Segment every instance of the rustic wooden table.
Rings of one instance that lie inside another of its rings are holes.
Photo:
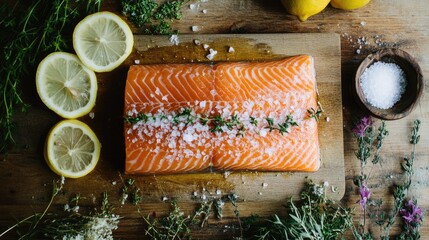
[[[369,185],[372,190],[372,198],[383,198],[386,207],[392,206],[392,186],[402,181],[400,162],[412,149],[408,143],[409,133],[414,119],[422,119],[421,140],[417,148],[414,177],[410,195],[417,198],[426,215],[429,211],[429,150],[429,105],[427,76],[429,76],[429,13],[427,9],[427,0],[404,1],[400,0],[374,0],[366,7],[353,11],[343,11],[328,7],[321,13],[304,22],[300,22],[293,16],[286,14],[280,1],[236,0],[209,0],[199,2],[200,7],[196,10],[184,7],[182,20],[174,22],[174,28],[185,34],[276,33],[338,33],[341,39],[341,69],[328,69],[333,72],[340,71],[342,76],[343,120],[345,179],[345,194],[342,200],[347,206],[358,207],[355,201],[359,199],[352,178],[359,173],[359,162],[354,155],[357,146],[351,131],[352,125],[361,112],[351,98],[350,88],[356,69],[363,58],[373,51],[388,47],[400,48],[408,52],[416,58],[422,68],[425,79],[426,90],[420,103],[412,114],[404,119],[387,123],[390,134],[385,143],[382,153],[382,164],[374,167]],[[60,120],[41,103],[35,91],[34,85],[29,78],[25,93],[26,99],[32,106],[28,113],[16,115],[17,127],[16,138],[18,145],[6,155],[0,157],[0,181],[2,185],[0,191],[0,232],[36,210],[42,210],[49,200],[53,179],[58,179],[49,169],[43,159],[43,145],[48,129]],[[93,127],[106,147],[102,151],[102,160],[93,173],[83,179],[73,180],[66,180],[65,192],[56,198],[52,211],[59,211],[73,193],[80,193],[84,198],[81,203],[84,207],[98,205],[101,192],[108,191],[117,213],[124,217],[114,236],[121,239],[142,239],[145,227],[134,205],[121,206],[118,202],[122,180],[130,177],[123,174],[123,143],[117,144],[117,139],[122,139],[121,129],[114,126],[121,126],[122,106],[123,89],[127,68],[124,66],[107,75],[99,74],[98,78],[109,81],[100,81],[100,92],[109,96],[103,104],[98,104],[95,119],[87,117],[82,119]],[[194,186],[205,186],[210,189],[221,188],[227,191],[234,191],[234,186],[224,180],[222,174],[182,177],[180,181],[176,181],[174,176],[137,178],[137,185],[142,188],[144,201],[139,207],[144,214],[154,211],[164,214],[169,208],[168,203],[163,203],[159,196],[177,197],[182,209],[189,212],[196,206],[190,198]],[[237,236],[237,231],[225,229],[225,225],[235,221],[233,209],[228,206],[225,210],[225,218],[221,221],[212,220],[209,226],[193,233],[194,239],[229,239],[233,236]],[[266,202],[248,200],[239,204],[241,215],[248,216],[255,212],[262,216],[268,216],[274,213],[285,214],[281,206],[286,200]],[[108,0],[102,9],[120,13],[119,1]],[[425,220],[421,230],[422,239],[429,239],[429,224]],[[250,182],[259,177],[255,174],[247,177]],[[192,32],[191,26],[199,26],[198,33]],[[140,34],[139,29],[133,27],[134,34]],[[368,224],[369,229],[376,231],[376,227]],[[248,188],[261,183],[259,180]],[[270,194],[282,194],[271,191]],[[204,8],[208,13],[201,13]]]

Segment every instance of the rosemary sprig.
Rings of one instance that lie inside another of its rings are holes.
[[[24,101],[21,81],[33,73],[35,67],[42,55],[51,51],[59,51],[67,48],[72,39],[65,36],[69,34],[70,26],[77,21],[80,15],[99,10],[101,0],[80,1],[76,3],[66,0],[36,0],[30,4],[26,3],[22,5],[30,6],[24,10],[18,7],[22,1],[17,1],[14,7],[11,8],[8,3],[2,3],[0,7],[1,11],[0,28],[1,32],[8,33],[0,35],[0,42],[4,43],[2,53],[0,57],[0,94],[0,139],[2,140],[0,144],[0,152],[6,151],[14,142],[13,131],[14,133],[14,114],[19,108],[23,112],[27,111],[28,105]],[[86,6],[82,5],[86,2]]]
[[[296,203],[291,199],[287,205],[289,212],[288,216],[283,218],[275,214],[272,219],[266,221],[266,225],[261,227],[261,223],[257,224],[258,232],[254,239],[296,239],[300,240],[307,239],[329,239],[333,240],[337,239],[343,235],[345,231],[351,227],[353,222],[353,215],[351,210],[343,207],[340,203],[334,201],[327,198],[325,186],[316,184],[309,180],[301,193],[300,201]]]

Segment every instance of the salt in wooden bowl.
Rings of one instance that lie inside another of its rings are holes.
[[[397,49],[384,49],[367,56],[360,65],[356,72],[354,86],[354,94],[358,104],[369,114],[377,118],[385,120],[394,120],[403,118],[410,114],[418,104],[420,98],[423,92],[424,86],[424,81],[421,68],[412,56],[403,50]],[[390,108],[386,109],[381,109],[371,105],[366,98],[361,88],[360,79],[365,70],[375,63],[380,61],[387,63],[395,63],[402,69],[405,75],[406,82],[406,88],[399,101]]]

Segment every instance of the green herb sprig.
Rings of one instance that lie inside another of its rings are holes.
[[[176,20],[180,20],[182,17],[181,9],[184,4],[190,0],[170,0],[166,1],[160,5],[153,0],[121,0],[122,8],[122,12],[128,19],[139,27],[147,26],[145,32],[149,34],[159,34],[166,35],[170,34],[177,33],[177,31],[173,31],[170,22]]]
[[[353,220],[353,214],[351,209],[345,208],[339,203],[326,197],[326,186],[316,184],[309,180],[301,193],[300,202],[294,202],[292,198],[286,206],[289,211],[288,216],[283,218],[275,214],[272,219],[266,221],[264,226],[260,227],[261,223],[258,223],[258,232],[253,239],[265,240],[272,239],[295,239],[299,240],[310,239],[317,239],[334,240],[338,239],[352,226]]]
[[[135,180],[131,178],[125,180],[124,185],[121,189],[121,193],[120,202],[123,205],[128,201],[134,205],[139,205],[142,201],[142,196],[141,189],[135,185]]]
[[[79,18],[79,16],[99,10],[101,2],[101,0],[96,0],[80,1],[76,3],[68,0],[36,0],[30,4],[17,1],[14,7],[9,6],[8,2],[0,4],[0,31],[7,34],[0,35],[0,42],[4,44],[2,53],[0,57],[0,142],[0,152],[6,151],[10,146],[14,144],[14,114],[19,110],[25,112],[29,106],[24,100],[22,86],[23,88],[23,80],[29,77],[34,71],[36,65],[40,59],[45,53],[55,51],[60,51],[68,48],[71,38],[65,36],[70,34],[69,29]],[[24,10],[19,5],[30,6]]]
[[[198,122],[205,126],[210,125],[210,131],[216,133],[220,133],[224,132],[224,129],[233,130],[233,129],[237,130],[237,136],[244,136],[246,130],[244,121],[236,114],[230,116],[225,118],[220,115],[210,116],[212,117],[202,116],[197,116],[193,115],[193,110],[189,108],[185,108],[177,113],[171,116],[161,115],[157,116],[149,115],[144,113],[140,113],[134,116],[127,115],[124,119],[125,123],[130,124],[135,124],[140,122],[147,123],[151,119],[156,120],[158,116],[161,119],[169,119],[170,116],[174,124],[185,123],[186,125]],[[288,115],[283,123],[275,124],[274,118],[265,118],[267,126],[266,128],[269,129],[269,132],[278,131],[282,135],[290,132],[290,128],[298,125],[296,121],[294,120],[292,115]],[[252,125],[257,126],[259,123],[256,118],[251,116],[249,122]]]
[[[310,115],[307,117],[311,118],[314,118],[318,123],[319,121],[321,116],[324,111],[319,101],[317,104],[317,108],[315,108],[311,107],[311,108],[307,110],[307,113]]]

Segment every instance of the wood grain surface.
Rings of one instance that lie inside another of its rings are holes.
[[[205,2],[198,2],[200,8],[194,9],[184,8],[182,20],[173,22],[173,27],[183,34],[304,33],[337,33],[341,40],[341,68],[326,70],[342,76],[342,108],[335,111],[343,113],[343,132],[345,175],[345,194],[341,202],[351,207],[357,207],[356,202],[359,198],[352,181],[359,172],[359,162],[354,155],[357,145],[350,130],[356,120],[363,113],[352,99],[351,87],[356,69],[364,57],[373,51],[389,47],[401,48],[416,58],[422,69],[426,87],[420,103],[408,117],[387,123],[390,132],[382,152],[382,164],[373,167],[369,183],[373,198],[383,198],[385,206],[389,208],[393,203],[392,190],[394,184],[403,181],[399,162],[412,151],[408,141],[413,120],[422,119],[421,139],[417,148],[414,178],[410,195],[417,198],[427,216],[429,212],[429,137],[429,101],[428,97],[429,55],[429,14],[426,0],[405,1],[401,0],[372,0],[368,6],[354,11],[342,11],[329,6],[321,13],[302,23],[293,16],[286,14],[280,2],[273,0],[210,0]],[[25,100],[32,105],[28,113],[16,115],[16,136],[17,146],[6,155],[1,156],[0,169],[0,196],[0,232],[15,223],[17,219],[21,219],[44,207],[49,199],[52,182],[56,177],[45,164],[43,158],[43,143],[50,127],[61,119],[46,108],[37,96],[33,79],[27,79],[24,94]],[[94,118],[85,117],[81,119],[89,124],[104,142],[103,157],[95,172],[83,179],[66,180],[66,192],[57,198],[52,211],[59,211],[73,193],[82,193],[82,206],[93,206],[99,203],[101,191],[108,191],[118,214],[125,216],[114,236],[121,239],[143,239],[144,225],[134,205],[121,206],[117,201],[122,183],[127,176],[122,175],[124,146],[116,141],[122,138],[121,125],[123,94],[127,68],[135,59],[147,57],[143,48],[143,55],[135,52],[124,65],[110,73],[96,75],[100,79],[99,97]],[[179,206],[186,212],[193,211],[195,204],[179,194],[195,191],[194,185],[212,192],[219,188],[226,192],[234,190],[234,185],[225,180],[224,175],[213,173],[207,178],[205,174],[184,176],[177,182],[177,176],[138,178],[136,183],[143,189],[144,201],[139,207],[144,214],[152,212],[165,213],[170,207],[157,196],[178,197]],[[288,199],[280,200],[284,193],[274,182],[265,189],[260,188],[262,195],[253,190],[264,181],[263,177],[254,174],[244,178],[245,183],[237,194],[257,194],[256,198],[267,199],[271,201],[248,201],[239,203],[240,214],[246,217],[257,211],[265,216],[275,213],[285,214],[281,205]],[[225,210],[225,218],[221,222],[211,219],[208,228],[194,230],[194,239],[229,239],[238,235],[238,231],[224,226],[235,221],[233,210],[228,204]],[[102,9],[120,13],[120,1],[105,1]],[[429,239],[429,222],[424,221],[421,231],[423,239]],[[368,220],[367,228],[376,233],[379,229]],[[144,31],[133,26],[136,36]],[[199,26],[199,32],[192,32],[191,26]],[[320,43],[314,42],[314,49]],[[401,226],[396,225],[394,233]],[[288,176],[279,176],[283,180]],[[359,213],[355,219],[359,221]]]

